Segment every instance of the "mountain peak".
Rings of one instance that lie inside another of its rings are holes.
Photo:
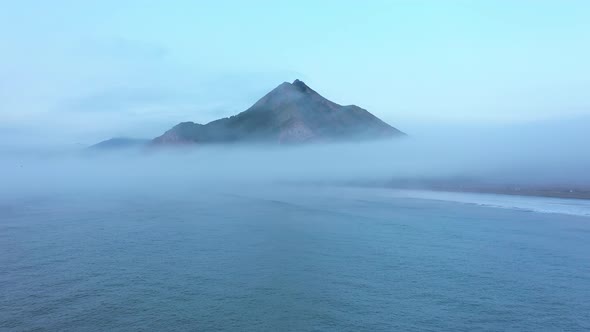
[[[268,93],[245,111],[230,117],[217,120],[204,125],[189,123],[181,124],[173,128],[154,140],[155,143],[219,143],[242,142],[267,142],[286,143],[321,142],[401,137],[403,133],[382,121],[364,109],[354,106],[342,106],[323,97],[297,78],[293,83],[284,82]]]
[[[298,79],[297,79],[293,81],[292,85],[301,89],[308,89],[309,87],[302,81]]]
[[[313,90],[302,81],[298,79],[296,79],[291,85],[301,92],[314,92],[314,90]]]

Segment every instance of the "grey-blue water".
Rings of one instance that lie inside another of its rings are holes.
[[[590,331],[590,218],[493,208],[431,200],[392,197],[368,190],[311,187],[257,190],[193,192],[185,195],[136,193],[60,195],[4,199],[0,205],[0,330],[136,331],[141,330],[205,331],[209,330],[250,331],[425,331],[513,330],[518,331]]]

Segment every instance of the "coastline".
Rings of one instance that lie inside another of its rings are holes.
[[[388,197],[420,199],[470,204],[488,207],[509,209],[541,213],[573,215],[575,216],[590,217],[590,200],[586,199],[571,198],[571,197],[566,198],[550,196],[505,194],[495,192],[469,191],[460,191],[424,189],[394,188],[386,188],[389,192]]]
[[[466,193],[471,193],[492,194],[516,196],[573,199],[590,200],[590,187],[582,185],[562,184],[548,184],[544,185],[524,184],[488,183],[474,179],[466,179],[458,178],[456,179],[424,179],[420,180],[412,179],[394,179],[387,182],[384,186],[391,189],[398,189],[421,190]]]
[[[517,196],[532,197],[557,198],[566,199],[590,200],[590,190],[558,189],[544,189],[522,188],[473,188],[451,187],[424,187],[419,190],[425,190],[446,192],[469,193],[492,194]],[[392,189],[410,189],[408,188],[400,188],[392,187]]]

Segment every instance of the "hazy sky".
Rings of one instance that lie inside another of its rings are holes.
[[[590,115],[590,1],[495,0],[469,1],[418,0],[396,1],[269,1],[64,1],[1,1],[0,21],[0,136],[53,142],[86,144],[113,136],[153,137],[180,121],[206,122],[244,110],[270,89],[282,82],[300,78],[326,97],[341,104],[357,104],[404,131],[426,124],[453,124],[511,123]]]

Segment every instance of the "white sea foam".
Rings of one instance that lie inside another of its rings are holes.
[[[472,204],[489,207],[529,211],[540,213],[552,213],[590,217],[590,200],[578,199],[550,198],[546,197],[524,196],[478,193],[449,192],[443,191],[411,190],[391,190],[389,194],[394,197],[407,198],[413,198],[435,200]]]

